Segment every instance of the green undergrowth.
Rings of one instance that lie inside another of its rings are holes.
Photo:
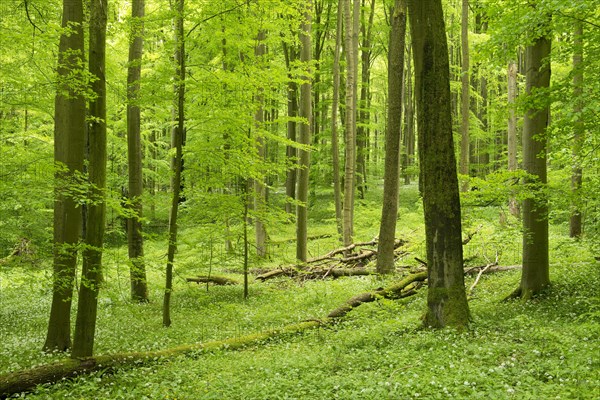
[[[468,297],[473,321],[468,331],[422,329],[421,318],[425,309],[426,289],[421,289],[416,296],[400,300],[381,300],[360,306],[338,322],[295,334],[284,334],[240,350],[200,352],[121,369],[111,374],[104,371],[43,387],[26,396],[32,399],[375,399],[444,399],[448,398],[515,399],[594,399],[599,397],[600,345],[600,264],[594,260],[585,241],[575,241],[565,236],[563,224],[551,225],[551,286],[544,295],[527,303],[516,301],[501,302],[519,284],[520,270],[483,275]],[[106,279],[100,297],[95,354],[164,349],[180,345],[240,337],[312,319],[320,319],[354,295],[385,286],[402,278],[400,274],[384,279],[373,276],[307,281],[279,278],[262,283],[251,279],[249,299],[244,300],[242,286],[209,287],[185,282],[187,276],[214,273],[242,280],[240,254],[226,254],[217,247],[207,251],[206,244],[214,240],[209,229],[183,228],[176,267],[175,288],[172,298],[172,328],[163,328],[161,314],[165,243],[157,238],[145,243],[151,303],[140,305],[130,302],[126,250],[122,247],[109,247],[104,258]],[[61,359],[62,355],[41,353],[50,303],[50,269],[47,262],[15,263],[0,265],[0,373],[19,370]],[[477,232],[464,248],[469,265],[485,265],[498,259],[501,265],[520,264],[520,233],[516,221],[499,218],[503,210],[495,207],[464,207],[464,232]],[[405,189],[397,236],[410,240],[398,265],[416,266],[414,257],[425,258],[420,206],[416,200],[416,186]],[[356,241],[373,239],[373,227],[365,222],[379,217],[372,198],[356,205],[360,223]],[[282,254],[274,254],[266,261],[251,260],[250,270],[254,273],[291,262]],[[339,246],[334,235],[311,240],[310,253],[316,256]],[[294,237],[293,224],[283,224],[270,235],[283,253],[287,240]],[[309,235],[319,236],[331,233],[331,226],[316,220]],[[467,290],[473,284],[475,277],[466,277]]]

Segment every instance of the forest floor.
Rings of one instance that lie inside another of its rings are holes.
[[[337,323],[296,334],[283,335],[240,350],[222,350],[175,357],[107,373],[103,371],[38,388],[26,398],[139,399],[437,399],[456,398],[509,399],[600,399],[600,265],[593,257],[586,242],[569,239],[564,221],[554,221],[551,227],[551,287],[543,296],[530,302],[500,301],[519,285],[520,270],[483,275],[469,298],[473,322],[467,331],[422,329],[420,319],[425,307],[426,289],[421,289],[417,295],[399,300],[382,299],[356,308]],[[151,303],[142,305],[130,302],[126,247],[113,245],[105,252],[105,282],[100,297],[95,354],[163,349],[179,345],[238,337],[312,319],[321,319],[353,295],[382,287],[401,278],[400,274],[391,277],[363,276],[299,281],[282,276],[262,283],[251,278],[249,299],[244,300],[242,286],[209,286],[186,282],[186,277],[213,273],[241,280],[241,256],[224,254],[214,227],[194,225],[189,218],[182,228],[172,305],[172,328],[163,328],[161,313],[166,243],[163,235],[148,232],[146,250]],[[0,266],[0,374],[54,361],[65,356],[41,353],[51,297],[50,263],[38,260],[34,263],[16,262]],[[497,217],[507,210],[490,206],[463,208],[464,232],[479,230],[465,247],[467,265],[484,265],[497,257],[501,265],[520,264],[520,235],[518,221]],[[402,187],[398,237],[409,241],[399,265],[419,266],[414,257],[425,259],[421,212],[415,186]],[[294,237],[294,225],[281,223],[272,231],[271,259],[266,261],[253,260],[250,269],[254,273],[293,263],[294,243],[287,240]],[[356,241],[369,240],[378,235],[379,201],[376,195],[356,203]],[[313,207],[309,236],[333,234],[332,209]],[[334,235],[313,240],[310,244],[311,257],[321,255],[339,246]],[[476,277],[466,277],[467,289]]]

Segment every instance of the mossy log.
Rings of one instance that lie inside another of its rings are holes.
[[[353,309],[364,303],[372,302],[379,298],[400,298],[409,296],[416,293],[416,289],[410,289],[403,292],[408,286],[414,282],[421,282],[427,279],[427,272],[420,272],[418,273],[409,275],[397,283],[386,288],[379,289],[374,291],[360,294],[349,299],[341,306],[330,312],[327,317],[330,318],[339,318],[344,316]]]
[[[79,359],[67,359],[49,364],[36,367],[26,370],[18,371],[0,375],[0,398],[6,398],[14,394],[33,390],[38,385],[56,382],[83,374],[90,373],[102,370],[107,371],[112,371],[120,367],[140,365],[149,362],[154,362],[180,355],[208,352],[224,349],[237,350],[273,337],[299,332],[320,326],[324,321],[312,320],[289,325],[282,328],[219,341],[187,345],[156,351],[119,353]]]
[[[221,276],[199,276],[197,277],[186,278],[186,282],[194,282],[199,284],[202,283],[212,283],[216,285],[237,285],[240,283],[235,280],[227,277]]]
[[[5,398],[15,394],[32,390],[38,385],[57,382],[63,379],[71,378],[82,374],[95,372],[100,370],[111,371],[121,367],[126,367],[139,365],[149,362],[155,362],[175,356],[208,352],[226,349],[231,350],[237,350],[263,341],[267,339],[287,334],[294,334],[326,324],[335,319],[343,317],[355,308],[365,303],[372,302],[379,298],[401,298],[416,294],[420,284],[427,279],[427,272],[423,271],[407,276],[400,281],[387,287],[360,294],[349,299],[342,305],[329,313],[325,318],[304,321],[276,329],[224,340],[184,345],[157,351],[119,353],[79,359],[67,359],[53,363],[36,367],[30,369],[0,374],[0,398]],[[484,272],[487,273],[517,268],[520,266],[490,267]],[[480,272],[472,268],[475,274]]]

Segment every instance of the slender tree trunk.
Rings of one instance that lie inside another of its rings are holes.
[[[388,67],[388,119],[386,139],[384,183],[383,203],[377,255],[377,273],[390,273],[394,271],[394,251],[396,222],[398,209],[399,160],[402,119],[402,89],[403,83],[406,28],[406,4],[404,0],[396,0],[391,21],[391,30],[389,42]]]
[[[573,78],[574,114],[579,116],[574,125],[573,160],[572,175],[571,179],[572,201],[570,223],[570,237],[580,237],[582,233],[582,215],[579,207],[580,197],[580,191],[582,184],[582,169],[580,159],[584,136],[584,126],[581,115],[583,108],[583,101],[581,97],[583,93],[584,78],[583,69],[583,23],[577,19],[575,27],[573,65],[574,74]]]
[[[351,244],[353,239],[354,199],[356,164],[356,123],[357,85],[356,81],[357,63],[357,47],[354,46],[355,38],[357,43],[358,33],[358,27],[360,8],[360,0],[354,0],[353,10],[350,9],[349,0],[344,2],[345,41],[346,55],[346,66],[347,70],[346,79],[345,143],[346,141],[344,184],[343,219],[343,243],[346,247]]]
[[[368,128],[370,113],[369,114],[370,82],[371,46],[373,21],[375,10],[375,0],[371,0],[368,22],[362,18],[361,30],[363,39],[361,46],[361,80],[360,99],[357,113],[358,117],[357,128],[357,148],[356,152],[357,187],[360,199],[364,199],[365,192],[367,189],[367,163],[369,150],[368,143],[369,128]],[[364,9],[366,0],[362,0]]]
[[[469,4],[468,0],[462,0],[461,29],[461,55],[462,59],[461,78],[461,142],[460,165],[460,173],[466,176],[469,176],[469,157],[470,153],[469,146],[469,126],[470,104],[469,56],[468,29],[468,22]],[[461,186],[462,191],[468,190],[468,183],[466,180]]]
[[[339,150],[338,125],[338,111],[340,95],[340,59],[342,35],[343,7],[343,0],[338,0],[338,7],[337,16],[336,39],[334,52],[333,71],[333,88],[332,111],[332,160],[333,178],[334,200],[337,231],[342,238],[342,215],[341,192]]]
[[[422,190],[424,210],[428,275],[428,287],[427,310],[424,320],[425,326],[439,327],[448,326],[463,327],[468,324],[470,317],[464,285],[461,228],[461,213],[456,165],[452,132],[452,123],[448,49],[441,0],[412,0],[409,4],[409,12],[415,69],[419,138],[418,142],[420,163],[420,186]]]
[[[508,154],[508,171],[517,171],[517,120],[515,111],[517,91],[517,67],[516,62],[512,61],[508,65],[508,102],[509,110],[507,144]],[[509,200],[509,210],[512,215],[519,217],[520,213],[519,205],[515,197],[511,196]]]
[[[176,125],[172,128],[171,148],[175,150],[174,156],[171,160],[171,167],[173,174],[171,181],[172,196],[171,207],[169,218],[169,228],[165,291],[163,301],[163,326],[168,327],[171,325],[170,309],[170,302],[172,290],[172,281],[173,275],[174,259],[177,248],[177,227],[178,209],[181,198],[181,179],[183,158],[182,157],[183,140],[185,116],[185,62],[184,9],[184,0],[178,0],[176,4],[175,39],[176,48],[174,60],[177,64],[175,74],[176,83],[175,88],[176,102],[173,114]]]
[[[82,222],[82,212],[76,200],[65,191],[75,178],[76,174],[83,171],[85,118],[85,99],[76,84],[69,84],[69,76],[78,76],[84,59],[83,10],[82,0],[63,0],[62,28],[70,27],[70,34],[63,33],[60,38],[58,58],[58,88],[55,98],[54,159],[58,168],[55,175],[54,232],[53,294],[47,333],[44,350],[52,350],[65,351],[71,347],[70,326],[70,311],[77,259],[77,245],[80,237]]]
[[[253,183],[254,193],[254,206],[255,218],[254,216],[256,249],[258,258],[267,256],[267,230],[264,222],[267,211],[267,195],[266,191],[265,176],[259,179],[255,179]],[[256,144],[258,156],[261,163],[265,161],[266,155],[266,148],[264,132],[264,89],[260,87],[256,96],[256,100],[258,107],[254,116]],[[261,30],[257,36],[257,43],[255,47],[255,55],[260,65],[264,65],[264,58],[266,51],[265,41],[266,35],[265,31]]]
[[[131,37],[129,51],[129,62],[127,80],[127,133],[129,174],[128,195],[131,211],[135,216],[128,218],[128,250],[130,262],[131,296],[134,301],[143,302],[148,302],[148,295],[143,247],[142,224],[142,202],[141,197],[143,193],[142,162],[141,123],[139,100],[143,40],[144,0],[132,0],[132,16]]]
[[[547,145],[546,129],[549,121],[549,106],[544,100],[540,106],[539,101],[529,106],[524,116],[523,135],[523,167],[531,178],[525,179],[525,183],[530,186],[531,197],[524,200],[523,205],[523,266],[520,286],[514,295],[527,299],[538,293],[549,284],[548,209],[548,203],[545,188],[547,181],[546,153]],[[526,50],[526,94],[530,95],[539,88],[548,88],[551,74],[549,58],[551,47],[551,41],[549,37],[542,36],[537,38]]]
[[[403,149],[402,168],[405,186],[406,185],[410,184],[411,176],[408,170],[414,163],[415,147],[414,118],[414,106],[413,85],[412,76],[411,53],[411,48],[408,44],[406,55],[406,73],[404,83],[404,105],[405,115],[403,141]]]
[[[288,73],[287,96],[287,114],[288,118],[287,127],[287,139],[293,142],[297,140],[296,130],[297,124],[295,119],[298,115],[298,87],[290,71]],[[286,154],[287,162],[289,163],[285,181],[286,195],[289,199],[296,200],[296,195],[297,167],[298,163],[297,156],[297,149],[287,144],[286,149]],[[296,60],[296,51],[293,46],[289,48],[284,42],[284,54],[288,71],[292,69],[291,64]],[[287,201],[285,207],[286,212],[292,214],[294,208],[292,202]]]
[[[300,203],[297,207],[297,248],[296,256],[299,261],[307,261],[307,243],[308,195],[310,157],[309,151],[304,149],[299,149],[299,160],[300,168],[298,176],[298,191],[297,198]],[[300,117],[304,119],[300,126],[300,144],[307,145],[311,144],[311,121],[312,117],[311,102],[311,82],[310,73],[303,77],[303,81],[300,87]],[[301,50],[300,60],[303,64],[304,68],[308,68],[312,58],[311,51],[311,41],[310,37],[311,27],[311,1],[307,0],[305,7],[304,16],[300,34]]]
[[[97,97],[89,103],[90,122],[88,127],[89,143],[89,163],[88,167],[89,181],[92,186],[91,195],[92,202],[88,205],[85,242],[86,246],[83,252],[83,264],[73,345],[71,356],[75,358],[91,356],[93,351],[96,322],[98,293],[102,275],[102,252],[106,210],[105,199],[107,151],[106,142],[106,89],[105,62],[107,11],[108,7],[107,0],[92,0],[90,5],[89,50],[89,73],[97,78],[92,84],[92,89]]]

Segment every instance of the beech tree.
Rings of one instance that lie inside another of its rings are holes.
[[[584,78],[583,69],[583,23],[580,21],[575,21],[574,40],[573,68],[574,72],[573,79],[573,93],[575,104],[573,110],[574,114],[579,116],[575,122],[573,129],[574,135],[572,150],[573,156],[573,160],[571,183],[571,189],[573,193],[573,199],[571,208],[570,225],[570,237],[580,237],[582,233],[582,214],[578,204],[582,185],[581,151],[584,141],[584,122],[581,115],[584,105],[582,99]]]
[[[470,104],[470,89],[469,66],[469,39],[468,35],[469,29],[469,0],[462,0],[461,17],[461,109],[461,115],[460,168],[460,173],[467,176],[469,175],[469,159],[470,155],[469,130]],[[468,184],[466,180],[460,189],[464,191],[468,189]]]
[[[141,197],[143,193],[141,129],[140,98],[139,93],[140,87],[144,26],[144,0],[132,0],[132,19],[127,80],[127,138],[129,177],[128,184],[128,200],[132,215],[127,219],[128,249],[130,264],[131,296],[133,300],[140,302],[148,302],[148,297],[143,246],[142,223],[142,201]]]
[[[396,0],[391,18],[391,28],[388,55],[388,116],[386,138],[384,181],[384,193],[378,247],[377,273],[389,273],[394,271],[394,253],[395,233],[398,205],[399,165],[400,142],[402,119],[402,90],[404,67],[406,20],[406,4],[404,0]]]
[[[253,206],[255,213],[254,221],[255,229],[256,252],[259,257],[265,257],[267,254],[267,229],[264,221],[267,213],[267,191],[265,177],[263,176],[253,179],[253,186],[254,194],[253,198],[254,202]],[[265,111],[264,106],[264,88],[259,86],[256,96],[257,109],[254,114],[254,121],[255,143],[258,156],[261,160],[265,160],[266,154],[266,145],[264,132],[264,115]],[[254,53],[259,65],[265,65],[266,46],[264,42],[266,38],[266,31],[260,30],[257,35]]]
[[[341,50],[343,30],[343,21],[344,11],[343,0],[338,0],[336,35],[334,49],[333,72],[333,93],[331,115],[331,128],[332,166],[334,197],[334,202],[337,230],[341,238],[343,233],[342,212],[342,199],[340,176],[340,171],[338,125],[338,112],[340,97],[340,66]]]
[[[343,215],[343,243],[346,247],[351,244],[353,240],[355,183],[356,179],[356,136],[357,92],[358,50],[358,33],[360,18],[360,0],[354,0],[352,9],[350,6],[352,1],[344,1],[344,43],[346,54],[346,99],[345,104],[346,108],[345,115],[345,161],[344,184]]]
[[[106,131],[106,77],[105,73],[106,43],[106,33],[108,6],[107,0],[92,0],[90,4],[89,48],[89,73],[96,78],[91,85],[95,96],[89,103],[88,143],[89,153],[88,169],[89,181],[91,185],[90,194],[90,200],[86,215],[85,246],[83,252],[83,264],[72,353],[72,357],[92,356],[94,343],[99,288],[102,276],[102,258],[104,237],[106,208],[105,193],[106,183],[107,142]]]
[[[85,108],[84,83],[71,77],[84,75],[81,70],[84,61],[83,0],[63,0],[62,17],[62,31],[59,44],[57,73],[58,85],[55,99],[54,122],[54,157],[56,168],[55,176],[53,274],[53,295],[44,350],[52,350],[65,351],[71,347],[70,316],[73,289],[77,259],[77,248],[81,233],[82,215],[78,200],[74,197],[76,192],[71,186],[77,183],[83,170],[84,152]]]
[[[297,207],[296,258],[301,261],[307,261],[307,249],[308,197],[310,154],[309,150],[305,148],[298,149],[299,157],[299,164],[297,198],[300,203]],[[299,139],[299,143],[306,146],[310,145],[311,141],[312,112],[311,103],[311,78],[308,73],[303,79],[300,89],[300,102],[299,115],[303,120],[300,125]],[[300,37],[301,47],[300,60],[304,65],[306,69],[312,58],[310,33],[311,29],[311,15],[312,9],[311,0],[308,0],[305,5],[305,9],[303,15],[303,19],[300,30]]]
[[[507,98],[509,109],[507,136],[508,167],[508,171],[517,171],[517,119],[515,107],[516,107],[517,87],[517,66],[515,61],[510,61],[508,65],[508,83]],[[509,200],[509,210],[512,215],[519,217],[520,213],[519,204],[513,195]]]
[[[529,176],[524,180],[529,189],[529,195],[523,202],[523,267],[520,285],[512,296],[528,299],[537,294],[549,284],[548,209],[548,202],[545,186],[547,182],[547,141],[546,130],[549,120],[549,104],[547,100],[539,98],[550,85],[550,61],[551,41],[549,27],[549,21],[541,23],[538,27],[538,35],[526,49],[526,93],[529,97],[523,125],[523,167]]]
[[[177,249],[178,212],[181,199],[181,191],[183,156],[183,140],[185,129],[185,81],[186,77],[185,68],[185,48],[184,23],[184,0],[178,0],[174,7],[176,13],[175,22],[175,51],[174,60],[176,64],[175,76],[175,98],[173,110],[173,119],[174,125],[171,131],[171,147],[174,151],[171,161],[171,167],[173,171],[171,182],[172,197],[169,218],[169,227],[165,290],[163,301],[163,326],[167,327],[171,326],[170,307],[170,300],[173,287],[172,283],[175,253]]]
[[[415,87],[417,106],[418,136],[418,151],[420,162],[420,186],[423,199],[425,225],[428,279],[427,311],[423,321],[426,326],[439,327],[449,326],[462,327],[468,324],[470,317],[464,285],[463,259],[461,229],[461,212],[452,129],[448,49],[441,0],[411,0],[408,4],[415,71]]]

